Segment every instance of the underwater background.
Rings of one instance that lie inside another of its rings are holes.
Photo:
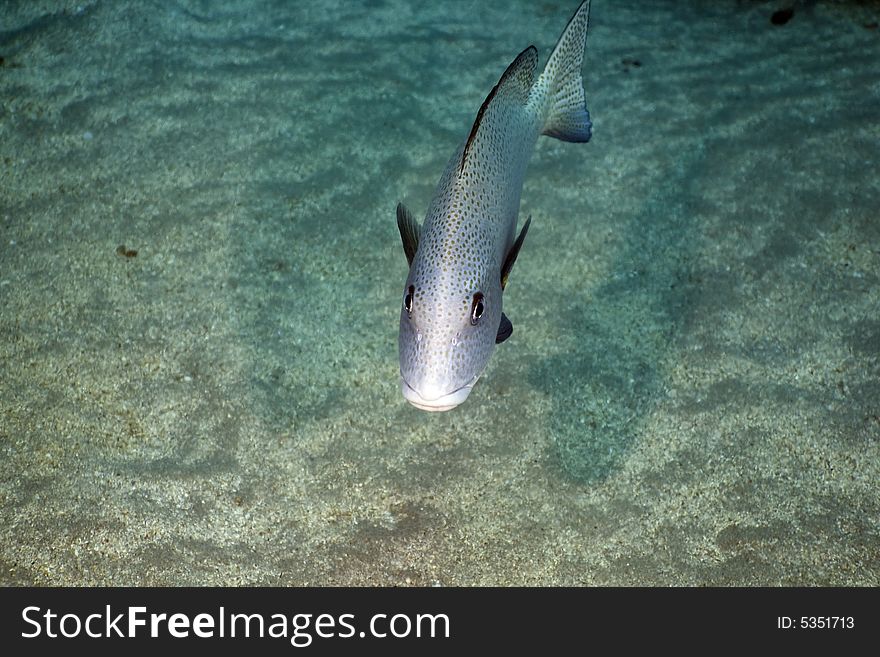
[[[467,135],[480,104],[517,52],[535,43],[543,64],[578,1],[84,1],[6,1],[0,7],[0,583],[8,585],[880,585],[880,2],[594,0],[583,73],[595,133],[587,146],[540,138],[523,189],[520,220],[532,214],[532,225],[505,293],[505,311],[515,326],[465,404],[448,413],[424,413],[405,403],[398,386],[397,331],[406,263],[394,220],[399,199],[421,219],[448,158]]]

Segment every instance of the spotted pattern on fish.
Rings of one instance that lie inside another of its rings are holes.
[[[505,340],[513,328],[502,312],[502,290],[530,223],[526,222],[519,238],[515,239],[521,191],[528,162],[538,136],[542,133],[565,141],[586,142],[591,136],[591,122],[586,108],[580,72],[588,24],[589,0],[580,6],[563,33],[540,76],[535,80],[538,56],[535,46],[529,46],[511,63],[482,104],[469,135],[450,160],[442,176],[421,228],[402,205],[398,205],[398,225],[411,268],[405,284],[400,320],[399,351],[402,393],[410,403],[425,410],[447,410],[463,402],[484,370],[497,341]]]

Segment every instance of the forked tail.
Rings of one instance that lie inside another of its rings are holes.
[[[589,20],[590,0],[585,0],[580,6],[568,23],[550,57],[536,85],[536,89],[545,94],[544,102],[547,106],[545,123],[542,130],[542,134],[570,142],[586,142],[590,139],[592,126],[587,108],[581,73],[581,69]]]

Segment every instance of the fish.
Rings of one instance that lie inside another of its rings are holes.
[[[511,336],[513,325],[502,310],[502,295],[531,223],[530,215],[516,234],[521,193],[527,166],[538,137],[544,135],[567,142],[586,143],[592,135],[592,123],[587,107],[581,72],[589,21],[590,0],[583,1],[563,31],[542,72],[537,77],[538,50],[531,44],[513,60],[481,105],[469,133],[448,162],[421,225],[401,202],[396,207],[397,224],[409,269],[402,296],[398,342],[401,393],[414,407],[426,411],[448,411],[463,403],[486,368],[495,346]]]

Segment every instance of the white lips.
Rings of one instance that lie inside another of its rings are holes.
[[[477,375],[471,382],[460,388],[450,393],[445,394],[439,393],[435,396],[427,392],[425,397],[413,388],[401,376],[400,381],[402,394],[409,403],[422,410],[435,412],[436,411],[447,411],[452,409],[459,405],[466,400],[478,377]]]

